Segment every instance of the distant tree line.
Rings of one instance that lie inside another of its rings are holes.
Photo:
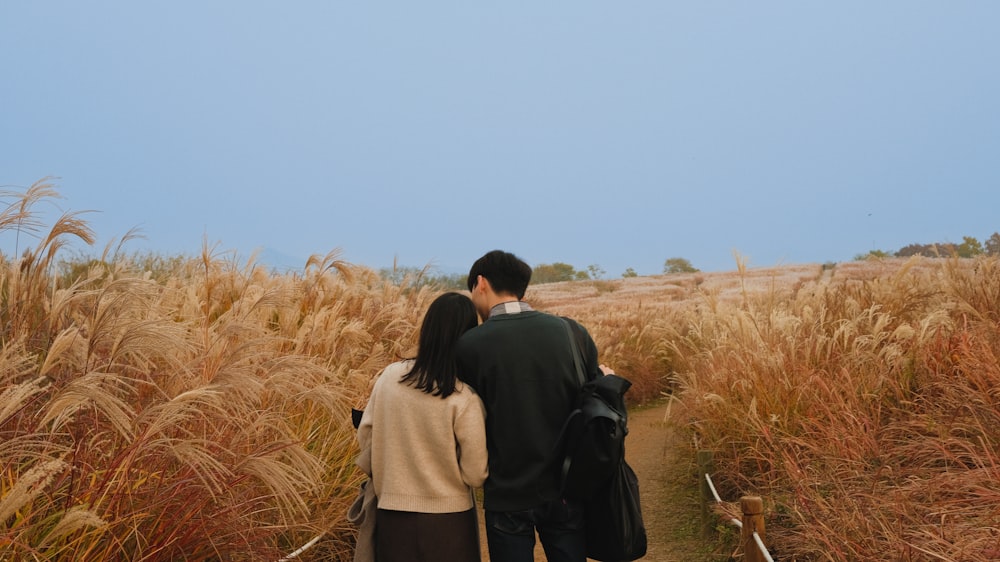
[[[380,277],[396,285],[405,285],[412,288],[417,288],[428,285],[447,290],[461,290],[466,288],[464,273],[441,273],[430,267],[397,266],[391,267],[384,267],[378,271]],[[567,263],[561,262],[541,263],[531,269],[531,280],[532,284],[555,283],[566,281],[595,281],[603,279],[608,273],[600,265],[592,264],[583,269],[579,269]],[[679,273],[696,273],[700,270],[692,265],[686,258],[667,258],[663,265],[663,274]],[[636,277],[640,275],[630,266],[621,274],[623,278]]]
[[[962,243],[943,242],[926,244],[913,243],[905,246],[893,252],[878,250],[873,250],[855,257],[861,259],[884,257],[909,257],[914,256],[937,257],[948,257],[971,258],[981,255],[1000,256],[1000,233],[994,232],[984,243],[980,243],[976,238],[964,235]]]
[[[578,270],[573,266],[569,264],[561,262],[537,264],[532,271],[532,283],[539,284],[579,280],[585,280],[600,279],[606,274],[605,270],[596,264],[589,265],[586,270]]]
[[[596,264],[591,264],[584,270],[578,270],[572,265],[562,262],[537,264],[533,269],[532,276],[532,283],[539,284],[570,281],[599,280],[604,278],[606,271],[600,266]],[[666,260],[663,270],[665,274],[698,272],[700,270],[692,266],[691,262],[684,258],[674,257]],[[621,278],[630,278],[639,276],[633,267],[629,267],[621,274]]]
[[[695,273],[700,271],[700,270],[692,266],[691,262],[684,258],[675,257],[669,258],[665,261],[663,272],[666,274],[683,273]]]

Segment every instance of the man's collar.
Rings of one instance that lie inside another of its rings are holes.
[[[515,314],[523,312],[532,311],[532,307],[527,303],[522,301],[508,301],[506,302],[500,303],[491,308],[489,314],[489,318],[496,316],[507,314]]]

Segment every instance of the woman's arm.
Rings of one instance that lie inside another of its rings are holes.
[[[455,434],[459,459],[459,465],[464,482],[471,487],[478,488],[482,486],[488,475],[488,460],[485,431],[485,410],[481,398],[466,384],[461,393],[471,393],[471,397],[457,416],[455,423]]]
[[[357,437],[360,447],[360,451],[355,463],[369,478],[372,474],[371,459],[371,449],[373,422],[375,410],[377,406],[377,385],[375,385],[360,421],[357,431]]]

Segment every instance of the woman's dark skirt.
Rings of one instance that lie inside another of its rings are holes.
[[[376,517],[376,553],[378,562],[481,562],[476,511],[472,508],[466,512],[448,513],[425,513],[407,512],[378,509]]]

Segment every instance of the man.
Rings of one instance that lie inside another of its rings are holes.
[[[580,385],[574,363],[570,337],[566,322],[558,316],[536,311],[522,300],[531,278],[531,267],[512,253],[496,250],[485,254],[471,266],[467,283],[482,324],[461,336],[456,349],[459,376],[477,391],[485,405],[489,475],[484,485],[485,522],[490,558],[493,562],[532,562],[536,529],[549,562],[585,562],[585,527],[582,503],[561,498],[558,481],[557,442],[565,421],[574,406]],[[601,375],[603,366],[597,367],[597,349],[587,331],[571,320],[585,365],[591,366],[586,374],[588,380]]]

